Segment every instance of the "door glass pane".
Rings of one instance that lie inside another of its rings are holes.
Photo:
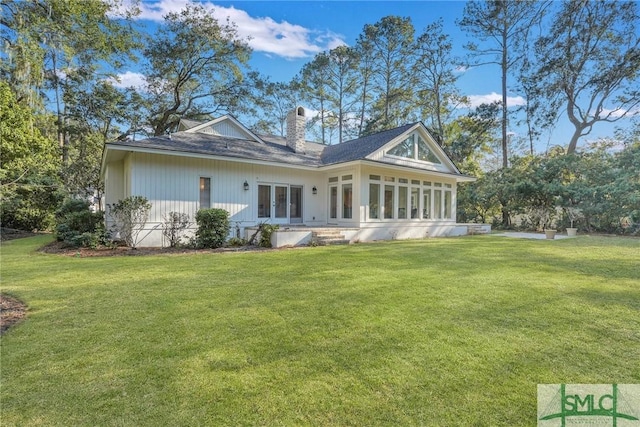
[[[429,219],[431,216],[431,190],[429,189],[424,189],[423,198],[423,216],[421,216],[425,219]]]
[[[347,219],[352,219],[352,184],[344,184],[342,187],[342,193],[343,213],[342,218]]]
[[[330,218],[334,218],[333,219],[337,218],[337,188],[336,186],[332,186],[331,188],[330,186]]]
[[[441,205],[442,203],[442,190],[434,190],[434,217],[437,219],[441,219],[442,217]]]
[[[258,218],[271,218],[271,185],[258,185]]]
[[[369,218],[374,219],[379,219],[379,211],[380,205],[379,201],[380,193],[380,184],[369,184]]]
[[[401,186],[400,188],[399,186],[399,193],[398,214],[398,218],[401,219],[406,219],[407,217],[407,203],[408,191],[407,187],[405,187]]]
[[[287,194],[289,189],[285,186],[275,186],[275,218],[287,218],[288,198]]]
[[[386,185],[384,193],[384,219],[393,219],[394,201],[394,186]]]
[[[419,188],[413,187],[412,186],[411,193],[411,218],[414,219],[419,218]]]
[[[298,219],[302,220],[302,187],[298,186],[291,186],[290,189],[291,204],[290,205],[290,220]]]

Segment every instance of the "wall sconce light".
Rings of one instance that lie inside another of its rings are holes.
[[[316,186],[314,185],[312,189],[312,193],[313,195],[317,195],[317,191],[318,191]]]
[[[243,186],[244,190],[247,191],[249,190],[249,184],[245,179]]]

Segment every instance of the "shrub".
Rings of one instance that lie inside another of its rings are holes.
[[[122,238],[127,245],[135,249],[137,245],[139,235],[147,221],[151,205],[145,197],[139,196],[131,196],[114,204],[110,213],[114,219],[118,230],[120,231]]]
[[[99,245],[104,243],[106,239],[106,231],[104,227],[104,219],[103,212],[91,212],[89,202],[84,200],[70,199],[63,203],[61,207],[55,212],[56,224],[56,230],[55,234],[58,241],[62,241],[71,246],[97,247]]]
[[[226,210],[213,208],[211,209],[202,209],[197,212],[196,217],[197,226],[196,237],[196,243],[198,248],[218,248],[224,245],[230,230],[229,214]]]
[[[186,213],[170,212],[165,216],[163,216],[163,234],[168,241],[171,248],[175,247],[179,245],[185,231],[190,225],[189,217]]]
[[[227,243],[227,246],[232,247],[239,247],[246,246],[247,244],[247,240],[242,238],[236,237],[232,237],[234,238],[229,239]]]
[[[271,241],[271,237],[274,231],[279,230],[279,225],[265,224],[261,224],[260,229],[259,247],[271,248],[272,246]]]

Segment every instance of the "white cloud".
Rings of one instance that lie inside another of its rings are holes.
[[[468,95],[467,97],[469,101],[469,105],[463,105],[460,107],[476,107],[482,104],[489,104],[496,101],[502,101],[502,95],[494,92],[489,94],[479,95]],[[526,100],[521,96],[507,96],[507,105],[510,107],[521,106],[526,104]]]
[[[114,86],[120,88],[126,88],[133,87],[137,89],[145,89],[147,84],[144,75],[135,72],[127,71],[127,72],[119,74],[114,78],[109,79]]]
[[[288,59],[293,59],[309,57],[322,51],[334,48],[345,43],[341,35],[328,31],[321,31],[311,29],[284,21],[278,22],[269,17],[252,17],[245,11],[232,6],[228,7],[219,6],[209,0],[197,3],[212,11],[214,17],[223,23],[228,19],[236,24],[239,35],[243,38],[249,38],[248,44],[257,52],[262,52],[268,55],[276,55]],[[191,2],[187,0],[160,0],[162,1],[151,3],[144,2],[139,5],[141,13],[135,19],[149,20],[161,22],[166,14],[172,12],[178,12]]]
[[[640,107],[632,110],[628,110],[620,108],[611,109],[603,108],[602,112],[600,113],[600,117],[608,117],[613,120],[620,118],[624,116],[631,117],[638,115],[640,115]]]
[[[466,72],[471,69],[471,67],[463,66],[464,65],[459,65],[454,69],[454,73],[458,73],[461,74]]]

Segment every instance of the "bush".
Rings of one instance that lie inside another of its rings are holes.
[[[218,248],[224,245],[230,230],[229,214],[226,210],[213,208],[211,209],[202,209],[197,212],[196,216],[196,220],[198,227],[196,233],[196,243],[198,248]]]
[[[262,223],[260,227],[259,247],[271,248],[272,246],[271,241],[271,237],[274,231],[279,230],[279,225],[266,224]]]
[[[62,206],[57,210],[55,215],[56,221],[56,230],[55,234],[58,241],[62,241],[72,246],[95,247],[106,242],[106,231],[104,227],[104,219],[103,212],[91,212],[88,201],[71,199],[64,202]]]
[[[182,237],[185,231],[190,225],[189,217],[187,214],[176,212],[170,212],[165,216],[163,216],[163,234],[168,241],[171,248],[178,246],[181,242]]]
[[[145,197],[139,196],[130,196],[114,204],[110,212],[115,221],[117,229],[120,231],[122,238],[127,245],[135,249],[138,242],[138,236],[146,223],[151,205]]]

